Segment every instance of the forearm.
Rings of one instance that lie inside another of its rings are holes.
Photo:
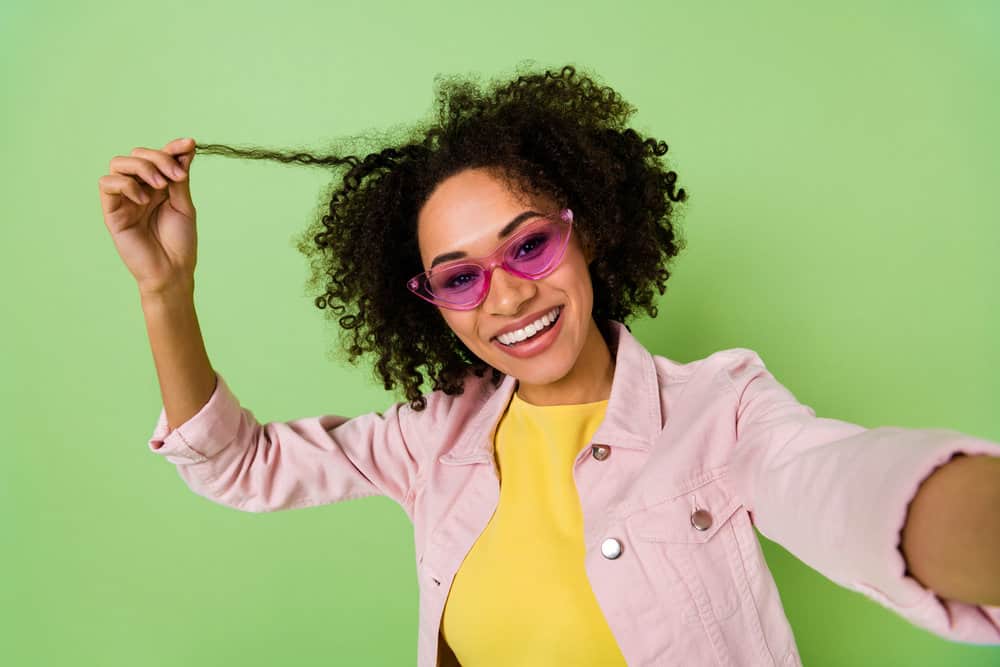
[[[901,537],[901,550],[907,563],[908,573],[924,586],[946,599],[991,606],[1000,606],[1000,457],[959,455],[938,469],[922,483],[910,505]]]
[[[215,389],[216,379],[208,357],[195,310],[192,286],[180,286],[173,291],[153,294],[140,293],[141,301],[169,428],[173,429],[196,415],[208,401]]]

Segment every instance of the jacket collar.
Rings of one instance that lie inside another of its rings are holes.
[[[616,361],[611,391],[604,419],[592,437],[592,442],[644,451],[649,449],[662,428],[658,377],[652,356],[621,322],[608,320],[609,348]],[[448,450],[438,458],[441,463],[456,465],[492,462],[495,430],[516,389],[517,379],[507,374],[495,389],[489,382],[484,383],[487,388],[482,407],[475,414],[470,425]]]

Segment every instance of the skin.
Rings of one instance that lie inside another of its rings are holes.
[[[1000,512],[1000,457],[958,454],[952,460],[938,468],[920,486],[908,509],[908,514],[901,536],[901,546],[910,576],[942,597],[973,604],[1000,606]]]
[[[582,245],[578,231],[574,229],[563,260],[551,274],[537,281],[522,279],[498,267],[494,270],[489,293],[477,308],[465,311],[437,308],[441,315],[458,338],[481,360],[518,380],[517,391],[519,398],[534,405],[559,405],[592,402],[609,399],[614,370],[613,359],[592,315],[593,291],[588,269],[592,254]],[[463,251],[473,258],[486,256],[500,244],[497,234],[514,217],[526,210],[545,212],[558,210],[558,202],[543,196],[535,197],[515,192],[488,169],[476,168],[462,171],[440,182],[418,213],[418,242],[424,270],[429,270],[434,257],[447,252]],[[550,309],[563,304],[561,331],[548,349],[530,358],[519,359],[504,352],[490,339],[505,327],[530,314]]]

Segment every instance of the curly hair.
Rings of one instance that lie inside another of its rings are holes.
[[[436,113],[394,137],[392,133],[363,135],[341,140],[329,155],[199,143],[196,152],[346,169],[323,200],[326,209],[297,240],[297,248],[311,260],[312,276],[307,283],[315,295],[314,305],[338,316],[341,344],[352,364],[368,352],[375,355],[374,370],[387,391],[400,384],[413,410],[425,409],[423,367],[435,390],[461,395],[466,377],[492,371],[492,383],[499,383],[503,374],[474,355],[451,330],[436,308],[407,292],[406,280],[423,270],[416,235],[418,212],[440,181],[467,168],[486,168],[498,174],[511,189],[523,193],[545,193],[575,211],[574,227],[595,255],[589,267],[594,293],[592,315],[607,339],[606,320],[624,322],[641,309],[656,318],[654,286],[662,296],[669,276],[668,263],[685,245],[675,226],[675,204],[688,199],[684,189],[675,189],[677,174],[664,163],[668,145],[625,126],[635,109],[610,87],[599,85],[592,74],[580,74],[569,64],[558,71],[518,71],[517,77],[478,87],[473,79],[435,76]]]

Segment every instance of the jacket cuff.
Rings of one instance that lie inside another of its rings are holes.
[[[187,464],[198,463],[212,457],[229,444],[236,437],[241,417],[242,408],[237,398],[231,391],[222,376],[216,371],[216,386],[207,403],[192,417],[169,432],[165,407],[161,407],[159,418],[148,443],[150,451],[163,456],[173,464]]]
[[[860,570],[868,573],[849,583],[849,587],[887,608],[901,613],[912,621],[956,640],[982,643],[982,615],[989,617],[1000,632],[1000,607],[980,606],[942,598],[907,574],[907,565],[901,549],[902,533],[908,514],[909,505],[916,495],[921,484],[941,466],[949,462],[956,454],[1000,456],[1000,444],[945,429],[929,429],[922,432],[923,439],[914,443],[913,454],[898,460],[899,470],[886,472],[882,496],[885,502],[885,511],[880,512],[878,507],[871,507],[872,517],[876,517],[870,562]]]

